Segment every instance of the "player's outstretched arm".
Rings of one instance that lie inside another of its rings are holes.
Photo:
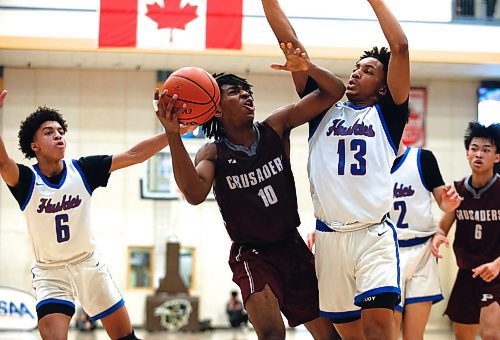
[[[154,136],[140,142],[127,151],[112,156],[112,163],[110,168],[110,172],[136,164],[141,163],[160,151],[168,145],[168,141],[164,133],[159,134]],[[192,131],[196,127],[185,127],[178,132],[182,134]],[[158,90],[156,88],[155,97],[158,98]]]
[[[401,26],[395,17],[389,9],[383,0],[367,0],[373,9],[378,19],[380,25],[390,47],[391,53],[387,75],[387,83],[393,99],[397,105],[404,103],[408,99],[410,86],[410,67],[408,43],[406,36]]]
[[[174,109],[174,104],[177,99],[177,94],[170,101],[165,90],[159,98],[157,117],[165,129],[166,137],[170,146],[174,176],[176,183],[188,202],[195,205],[203,202],[206,198],[212,185],[215,172],[215,165],[216,149],[215,144],[210,143],[201,148],[198,152],[195,159],[196,167],[194,165],[183,143],[179,133],[180,129],[180,125],[178,121],[178,113]]]
[[[266,18],[271,28],[279,43],[291,43],[295,46],[306,52],[305,48],[298,39],[295,31],[287,17],[280,6],[277,0],[262,0],[263,7]],[[292,75],[296,91],[301,94],[304,92],[307,80],[307,73],[303,71],[294,71]]]
[[[289,44],[280,44],[287,58],[287,63],[282,70],[292,71],[301,70],[316,81],[319,88],[303,98],[296,104],[283,107],[276,110],[265,121],[274,128],[274,129],[281,137],[284,132],[310,121],[321,113],[328,109],[335,103],[341,99],[345,90],[343,83],[331,72],[312,63],[307,57],[306,53],[288,43]]]
[[[6,149],[2,136],[0,136],[0,174],[6,184],[13,187],[13,186],[17,185],[19,178],[19,170],[17,165],[14,160],[11,159]],[[4,89],[0,94],[0,110],[3,106],[3,104],[8,92]]]

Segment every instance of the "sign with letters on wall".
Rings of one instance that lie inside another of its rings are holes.
[[[8,287],[0,287],[0,330],[32,330],[37,326],[36,305],[36,300],[34,296],[26,292]]]

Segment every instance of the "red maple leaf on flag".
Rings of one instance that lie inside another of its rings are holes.
[[[148,10],[146,15],[158,24],[158,29],[169,28],[171,29],[170,34],[170,43],[173,39],[173,29],[180,29],[185,30],[185,25],[199,17],[196,13],[198,6],[187,4],[181,8],[181,0],[163,0],[164,6],[162,7],[157,3],[147,5]]]

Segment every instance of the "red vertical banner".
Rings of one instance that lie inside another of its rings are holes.
[[[426,142],[425,137],[426,137],[425,128],[425,120],[427,112],[427,94],[425,88],[410,88],[409,109],[409,118],[403,133],[402,140],[405,145],[416,147],[424,147]]]
[[[242,38],[243,0],[207,0],[206,27],[206,48],[229,49],[241,49],[242,43]]]
[[[138,0],[100,0],[99,47],[106,47],[110,46],[117,47],[135,47],[137,40],[137,26],[138,4]]]

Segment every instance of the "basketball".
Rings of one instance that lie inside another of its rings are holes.
[[[164,84],[164,89],[168,90],[168,97],[171,98],[176,93],[178,97],[175,107],[180,108],[186,103],[186,111],[178,116],[179,122],[184,125],[200,125],[212,118],[220,102],[220,91],[217,83],[210,73],[200,68],[194,67],[183,67],[170,75],[166,80]]]

